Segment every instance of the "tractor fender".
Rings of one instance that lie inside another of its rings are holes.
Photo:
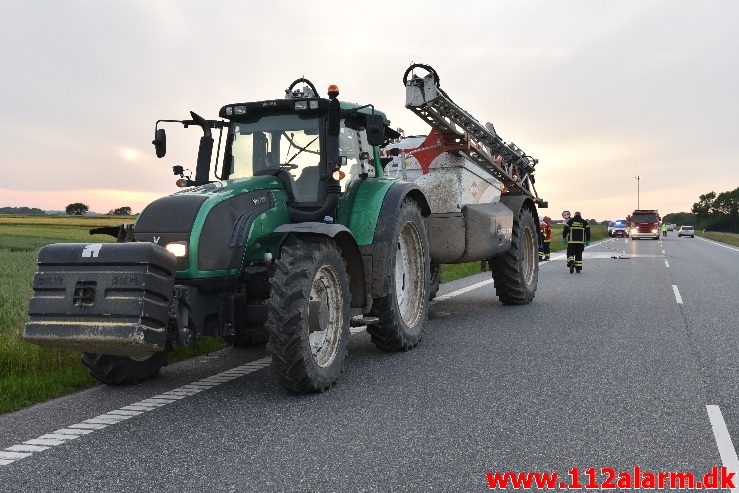
[[[365,313],[370,309],[367,293],[367,283],[362,255],[352,232],[346,227],[340,224],[330,224],[319,222],[302,222],[304,223],[284,224],[276,228],[273,232],[300,237],[322,236],[333,239],[340,249],[346,263],[350,284],[352,315],[360,315]]]
[[[537,227],[539,226],[539,221],[538,212],[534,202],[530,197],[523,195],[506,195],[500,197],[500,202],[507,206],[513,213],[514,218],[518,217],[519,211],[523,208],[527,208],[530,210],[534,217]]]
[[[369,275],[369,292],[373,299],[385,296],[389,289],[386,282],[388,278],[387,274],[390,264],[390,255],[394,255],[394,242],[395,223],[399,209],[406,198],[413,199],[418,205],[424,217],[428,217],[431,211],[426,198],[418,186],[405,182],[399,182],[391,186],[386,193],[380,210],[372,244],[360,247]]]

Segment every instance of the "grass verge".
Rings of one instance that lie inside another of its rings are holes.
[[[716,241],[739,247],[739,234],[732,233],[718,232],[712,232],[708,232],[698,233],[698,236],[700,236]]]

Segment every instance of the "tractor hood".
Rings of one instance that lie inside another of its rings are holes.
[[[286,195],[283,184],[279,179],[269,176],[261,176],[214,182],[181,191],[156,200],[147,206],[137,219],[134,229],[135,241],[155,243],[165,247],[174,242],[185,246],[178,249],[184,254],[177,256],[177,272],[187,277],[198,277],[206,273],[225,275],[240,268],[245,248],[251,239],[250,232],[253,225],[261,216],[275,207],[276,203],[284,202]]]

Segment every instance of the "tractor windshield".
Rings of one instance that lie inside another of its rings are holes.
[[[317,117],[302,118],[297,115],[266,115],[254,122],[244,123],[233,123],[230,129],[226,152],[233,158],[229,178],[248,177],[268,173],[282,168],[288,171],[294,181],[292,192],[297,202],[314,202],[318,201],[321,152],[321,140],[320,135],[321,119]]]

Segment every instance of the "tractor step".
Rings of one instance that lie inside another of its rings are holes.
[[[356,316],[351,319],[350,326],[353,327],[359,327],[379,323],[379,317],[364,316]]]

